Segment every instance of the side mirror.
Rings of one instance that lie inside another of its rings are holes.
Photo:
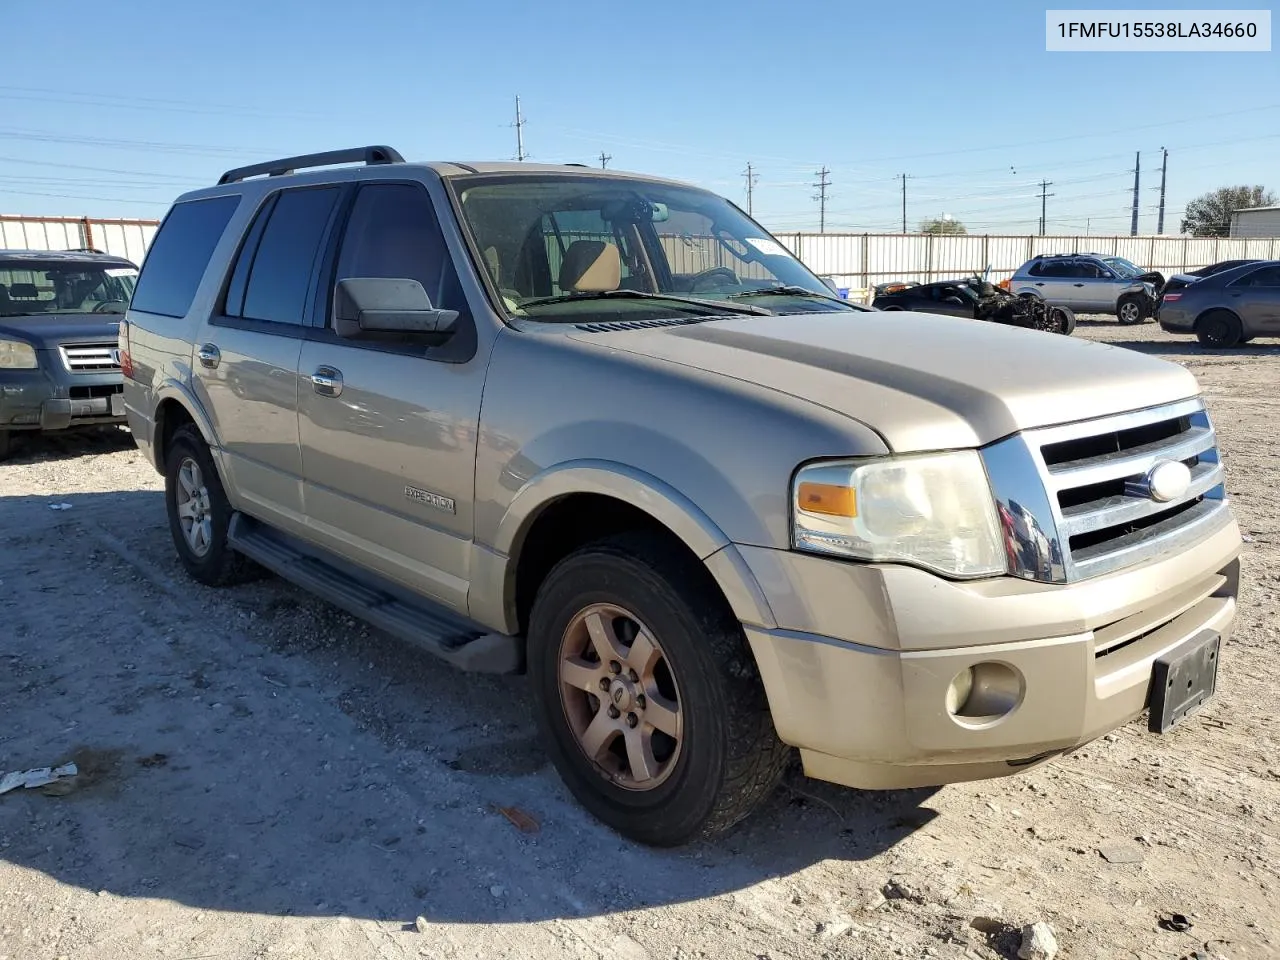
[[[827,287],[834,293],[839,294],[839,287],[833,278],[829,276],[824,276],[820,278]]]
[[[339,337],[350,338],[366,333],[399,333],[420,336],[435,344],[444,342],[452,334],[459,315],[457,311],[435,309],[420,282],[412,279],[384,278],[347,278],[338,282],[335,293],[334,314],[334,328]]]

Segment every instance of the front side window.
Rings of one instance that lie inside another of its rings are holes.
[[[510,316],[553,321],[583,321],[740,312],[804,313],[854,310],[758,225],[726,200],[703,190],[642,180],[582,175],[518,175],[456,178],[450,181],[481,264]]]
[[[1116,257],[1114,258],[1106,258],[1103,262],[1119,277],[1125,279],[1132,279],[1141,275],[1142,271],[1135,265],[1129,261],[1123,258]]]
[[[25,316],[47,314],[124,314],[133,294],[138,271],[131,267],[69,262],[57,263],[16,260],[0,260],[0,316]]]
[[[335,282],[346,278],[379,278],[414,279],[421,283],[434,308],[458,311],[463,316],[469,315],[457,272],[448,250],[430,197],[422,187],[409,184],[365,184],[357,193],[346,228],[339,254]]]

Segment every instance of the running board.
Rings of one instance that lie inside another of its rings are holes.
[[[228,529],[228,546],[287,580],[359,618],[468,672],[513,673],[523,670],[523,645],[517,637],[490,632],[483,626],[422,598],[414,598],[371,572],[350,572],[294,545],[289,537],[243,514],[234,513]]]

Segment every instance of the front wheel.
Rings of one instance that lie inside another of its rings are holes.
[[[1117,305],[1117,317],[1121,325],[1135,325],[1140,324],[1146,320],[1150,312],[1143,298],[1138,296],[1128,296],[1120,299]]]
[[[740,626],[703,567],[679,547],[649,535],[627,535],[588,545],[557,564],[538,591],[529,626],[529,664],[537,719],[554,765],[577,800],[599,819],[630,839],[656,846],[673,846],[725,830],[748,815],[774,789],[791,752],[776,735],[760,677]]]

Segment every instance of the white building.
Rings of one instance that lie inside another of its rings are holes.
[[[1259,207],[1238,209],[1232,213],[1229,236],[1245,238],[1280,237],[1280,206],[1263,206]]]

